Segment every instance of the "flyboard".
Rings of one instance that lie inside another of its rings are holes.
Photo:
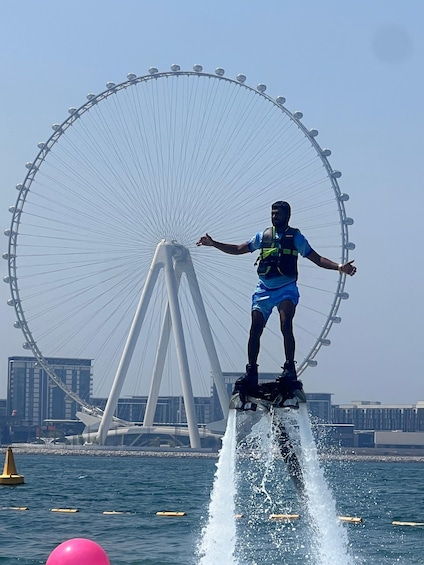
[[[301,405],[307,403],[301,380],[280,378],[275,381],[262,383],[258,385],[253,385],[247,382],[240,381],[236,382],[232,394],[229,408],[238,412],[259,411],[272,414],[272,422],[277,435],[277,440],[282,457],[286,464],[288,471],[299,494],[303,494],[304,484],[301,466],[292,444],[290,436],[284,423],[284,414],[292,410],[298,410]]]

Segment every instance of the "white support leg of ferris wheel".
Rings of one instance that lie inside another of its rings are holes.
[[[152,426],[154,422],[154,417],[158,401],[160,386],[162,378],[166,354],[169,342],[171,327],[171,319],[169,305],[167,305],[166,312],[163,321],[159,340],[159,344],[157,349],[151,383],[147,401],[145,413],[143,421],[143,426],[148,427]]]
[[[141,298],[130,331],[98,432],[98,440],[100,444],[104,444],[114,414],[147,308],[160,269],[164,267],[166,284],[168,295],[168,305],[163,324],[151,386],[152,399],[149,397],[144,425],[152,425],[154,413],[156,408],[160,382],[162,376],[164,359],[169,341],[169,331],[173,326],[176,348],[191,446],[193,448],[200,447],[200,439],[195,412],[194,402],[180,310],[178,299],[178,289],[181,271],[185,269],[189,255],[186,249],[179,245],[163,241],[157,247]],[[190,279],[194,279],[195,284],[191,283],[190,287],[197,288],[197,282],[192,264],[190,259]],[[211,342],[214,350],[213,341],[210,334],[210,343],[205,343],[210,359]],[[208,325],[206,314],[198,319],[201,325]],[[203,328],[202,335],[208,335]],[[228,406],[228,398],[224,404]],[[194,301],[199,303],[199,297]],[[215,367],[212,374],[216,373]]]
[[[169,302],[164,313],[158,347],[156,353],[150,388],[147,400],[146,408],[143,422],[143,426],[148,427],[152,426],[154,422],[154,417],[158,401],[160,386],[163,374],[165,361],[172,325]],[[181,277],[181,262],[177,262],[175,266],[175,272],[177,288],[178,289]]]
[[[195,410],[194,399],[191,383],[187,353],[185,344],[181,313],[178,298],[178,291],[173,262],[173,256],[176,251],[180,253],[183,248],[177,248],[173,243],[165,243],[164,248],[166,255],[166,260],[164,266],[166,283],[168,294],[168,302],[170,310],[172,327],[173,327],[178,362],[181,379],[182,389],[186,414],[191,448],[199,448],[201,445]]]
[[[156,250],[137,308],[117,371],[98,431],[97,439],[100,445],[104,445],[118,402],[122,388],[141,328],[158,274],[163,265],[160,261],[161,248],[159,244]]]

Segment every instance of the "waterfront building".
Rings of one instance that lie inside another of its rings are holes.
[[[415,404],[404,405],[398,404],[384,405],[379,402],[373,401],[354,401],[350,403],[342,405],[332,405],[331,414],[332,423],[346,423],[353,424],[356,430],[369,430],[382,431],[397,430],[405,432],[420,432],[424,431],[424,401],[420,401]]]
[[[399,449],[422,450],[424,449],[424,432],[413,432],[391,431],[376,431],[374,434],[375,447],[381,449]]]
[[[34,357],[13,356],[8,358],[8,379],[6,412],[16,436],[24,434],[32,437],[40,429],[45,426],[47,420],[76,420],[76,413],[80,408],[78,404],[67,396],[64,391],[53,382]],[[92,368],[90,359],[48,358],[46,360],[61,380],[84,400],[89,403],[92,390]]]

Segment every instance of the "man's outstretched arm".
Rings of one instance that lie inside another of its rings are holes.
[[[352,260],[344,264],[338,264],[320,255],[313,250],[305,257],[318,266],[326,269],[333,270],[339,270],[340,273],[343,273],[351,276],[355,274],[357,269],[353,264],[354,260]]]
[[[198,246],[210,246],[214,247],[223,252],[228,254],[237,255],[245,254],[250,252],[250,250],[247,243],[238,244],[231,244],[218,242],[212,239],[212,237],[208,234],[207,234],[199,239],[196,244]]]

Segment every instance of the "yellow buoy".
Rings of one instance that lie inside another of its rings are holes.
[[[1,509],[6,510],[24,511],[26,511],[30,509],[27,507],[4,507]]]
[[[403,526],[422,527],[424,526],[424,522],[418,522],[400,521],[392,521],[392,525]]]
[[[24,476],[18,474],[15,463],[13,453],[11,447],[8,447],[6,451],[5,461],[4,466],[3,473],[0,477],[0,484],[7,485],[16,485],[24,483]]]
[[[155,515],[160,516],[179,517],[185,516],[187,515],[186,512],[179,511],[159,511],[155,513],[157,514]]]
[[[284,520],[288,521],[292,520],[296,520],[300,518],[300,515],[298,514],[271,514],[269,517],[270,520]]]
[[[74,513],[79,512],[79,510],[74,508],[53,508],[52,507],[51,512],[66,513]]]
[[[363,521],[364,520],[360,517],[338,516],[341,521],[353,523],[362,523]]]

